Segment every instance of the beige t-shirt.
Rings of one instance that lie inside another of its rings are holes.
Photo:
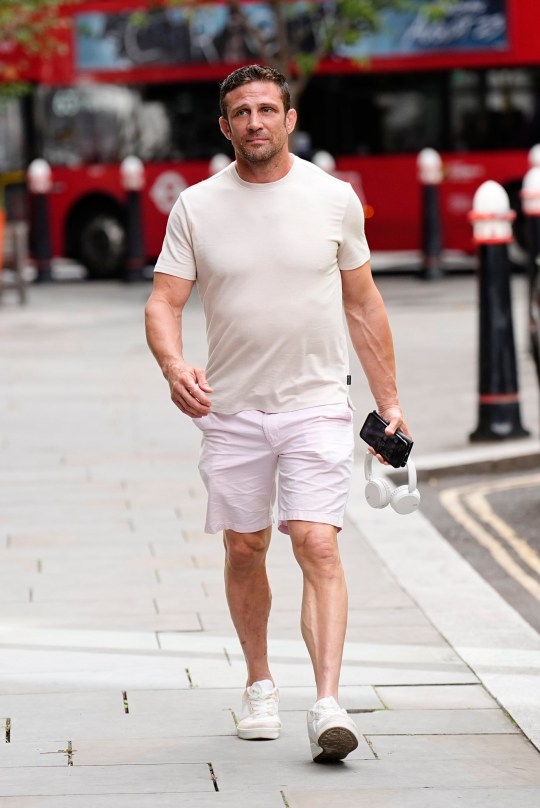
[[[247,183],[239,177],[234,163],[216,175],[183,191],[171,212],[163,247],[154,271],[196,281],[205,313],[208,347],[207,378],[214,391],[210,396],[214,412],[229,414],[250,408],[273,413],[347,401],[348,355],[343,313],[340,270],[350,270],[364,265],[370,256],[364,232],[364,219],[362,205],[350,185],[332,177],[310,163],[295,156],[291,170],[284,178],[272,183]]]

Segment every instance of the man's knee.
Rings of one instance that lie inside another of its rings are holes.
[[[265,559],[269,544],[270,538],[270,529],[268,528],[263,530],[250,533],[241,533],[231,530],[224,530],[224,543],[226,554],[226,563],[228,567],[234,570],[247,570],[264,564]]]
[[[312,566],[323,573],[326,569],[330,572],[341,567],[341,563],[337,541],[337,529],[331,525],[298,521],[293,523],[289,521],[289,528],[292,538],[295,556],[303,569]]]

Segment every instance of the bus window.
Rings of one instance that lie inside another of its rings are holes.
[[[178,83],[146,85],[143,90],[144,103],[160,104],[169,122],[170,133],[170,159],[208,159],[217,152],[227,150],[226,142],[218,127],[219,107],[217,83]]]
[[[328,77],[313,77],[300,103],[300,125],[312,134],[314,149],[325,149],[336,155],[345,154],[381,154],[414,153],[426,146],[442,149],[445,145],[444,75],[435,73],[399,75],[392,74]]]
[[[36,107],[38,127],[42,140],[41,154],[52,165],[74,166],[91,162],[104,163],[117,162],[129,154],[136,153],[138,142],[137,114],[140,104],[139,94],[128,88],[109,85],[52,89],[39,88]]]
[[[4,173],[23,169],[25,165],[25,153],[26,153],[22,106],[19,100],[14,99],[0,103],[0,172]]]
[[[38,129],[42,139],[41,153],[53,165],[74,166],[91,163],[116,163],[129,154],[135,154],[146,162],[180,159],[207,159],[217,151],[224,151],[225,145],[218,126],[219,107],[215,85],[196,84],[192,87],[174,84],[154,85],[141,85],[137,89],[104,84],[53,89],[43,87],[38,91],[37,102]]]
[[[537,115],[534,70],[504,68],[484,70],[453,70],[450,75],[450,115],[453,143],[455,150],[468,151],[526,148],[534,143],[534,122]]]
[[[384,153],[402,153],[415,152],[426,146],[431,146],[439,144],[441,139],[441,122],[440,97],[433,93],[429,93],[427,86],[424,91],[405,88],[400,91],[388,91],[380,92],[376,97],[376,102],[381,112],[382,123],[381,128],[382,144]]]

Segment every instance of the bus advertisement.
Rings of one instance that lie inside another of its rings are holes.
[[[64,9],[73,24],[64,34],[66,51],[36,67],[30,95],[0,106],[0,173],[25,168],[33,157],[42,157],[51,164],[54,183],[50,201],[54,255],[73,257],[86,266],[91,277],[115,276],[121,267],[125,243],[125,195],[120,182],[120,163],[125,156],[137,155],[145,164],[146,185],[143,197],[144,241],[149,263],[159,254],[169,211],[183,188],[208,177],[211,157],[229,149],[218,128],[218,82],[234,68],[258,60],[257,44],[227,2],[163,5],[141,15],[141,4],[130,0],[82,0]],[[384,13],[380,31],[360,35],[356,43],[337,46],[313,74],[298,104],[302,157],[324,149],[334,157],[339,174],[359,175],[372,213],[365,226],[372,251],[419,251],[421,240],[421,194],[416,173],[416,157],[424,146],[438,150],[444,162],[441,209],[445,249],[471,253],[474,249],[468,217],[475,189],[488,178],[506,186],[514,206],[519,206],[519,190],[528,166],[528,152],[540,139],[540,51],[535,43],[539,13],[530,0],[455,0],[443,17],[431,19],[414,10]],[[332,12],[332,3],[292,1],[286,5],[289,30],[301,30],[304,41],[315,43],[323,16]],[[270,47],[277,37],[271,6],[255,0],[241,4],[242,11]],[[10,208],[15,217],[23,207],[14,190]],[[521,240],[519,215],[516,236]]]

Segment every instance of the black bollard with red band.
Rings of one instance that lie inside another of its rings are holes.
[[[525,437],[530,434],[521,424],[516,358],[513,329],[510,281],[510,268],[507,245],[513,240],[512,225],[515,214],[510,208],[508,195],[502,186],[492,181],[486,181],[476,192],[469,217],[474,229],[474,239],[479,251],[479,399],[478,426],[470,436],[471,442],[490,441]]]
[[[49,195],[52,189],[52,171],[46,160],[39,158],[32,161],[28,167],[27,174],[28,187],[31,195],[31,235],[32,251],[37,272],[35,280],[37,283],[53,281],[52,268],[52,257]]]
[[[439,189],[443,178],[442,160],[437,151],[431,148],[424,148],[419,153],[417,159],[418,178],[421,184],[422,200],[422,234],[422,262],[420,277],[426,280],[438,279],[443,276],[442,257],[442,231],[440,209]]]
[[[137,156],[127,156],[122,162],[120,168],[122,186],[127,194],[127,226],[126,255],[123,279],[127,282],[136,282],[144,279],[143,271],[146,263],[143,235],[142,204],[141,195],[145,182],[145,172],[143,162]]]

